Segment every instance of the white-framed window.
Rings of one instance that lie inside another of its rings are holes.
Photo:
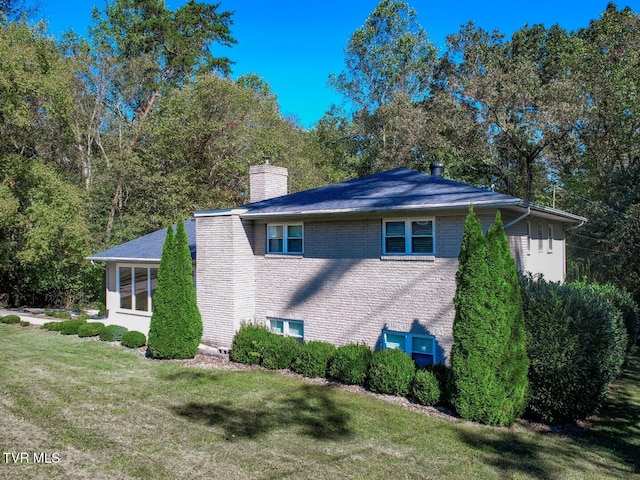
[[[549,224],[548,227],[548,252],[552,252],[553,250],[553,239],[554,237],[553,224]]]
[[[157,284],[157,280],[158,268],[144,265],[129,265],[117,264],[117,288],[120,300],[119,309],[151,313],[153,310],[153,298]]]
[[[431,217],[425,218],[393,219],[384,219],[382,233],[382,250],[384,255],[435,255],[435,218]]]
[[[304,322],[299,320],[284,319],[278,318],[267,318],[268,324],[271,331],[277,334],[294,338],[301,342],[304,340]]]
[[[296,254],[302,254],[304,241],[304,228],[302,223],[297,223],[293,224],[267,224],[267,253]]]
[[[405,351],[416,363],[419,368],[427,365],[434,364],[436,360],[436,340],[434,336],[429,335],[417,334],[387,330],[383,330],[383,349],[399,349]]]

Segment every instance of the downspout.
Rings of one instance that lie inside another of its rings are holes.
[[[524,214],[510,222],[504,225],[505,230],[510,227],[514,225],[530,215],[531,213],[531,209],[530,205],[528,205]]]

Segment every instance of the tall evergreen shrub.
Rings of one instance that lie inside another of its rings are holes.
[[[505,232],[499,214],[486,239],[483,234],[481,226],[471,206],[466,219],[456,279],[457,287],[454,302],[456,313],[453,327],[454,341],[451,356],[452,391],[451,402],[462,418],[495,425],[509,425],[525,410],[528,389],[526,376],[528,365],[521,302],[514,263],[511,257]]]
[[[490,278],[492,283],[494,322],[501,336],[496,339],[503,356],[497,360],[496,371],[498,381],[504,390],[506,396],[505,401],[496,413],[496,424],[510,424],[523,414],[527,406],[529,394],[528,370],[529,366],[522,299],[517,268],[509,247],[508,239],[502,222],[500,212],[497,211],[494,225],[487,232],[487,259]]]
[[[179,220],[175,233],[171,225],[167,230],[160,266],[158,272],[158,281],[154,298],[154,311],[151,319],[148,340],[148,348],[154,358],[175,359],[194,358],[202,336],[203,327],[199,310],[197,306],[196,295],[192,274],[192,261],[184,222]]]

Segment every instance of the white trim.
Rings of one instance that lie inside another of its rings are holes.
[[[408,256],[435,257],[436,253],[436,217],[402,217],[400,218],[384,218],[382,222],[382,256]],[[432,238],[432,252],[421,252],[415,253],[411,252],[412,240],[412,226],[413,222],[431,222],[431,236],[425,235],[414,236],[420,238]],[[386,225],[393,222],[404,222],[404,234],[405,252],[387,252],[386,247],[386,238],[402,238],[399,236],[387,236],[386,231]]]

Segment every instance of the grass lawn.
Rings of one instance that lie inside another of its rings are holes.
[[[615,394],[591,430],[579,430],[569,435],[535,431],[521,426],[505,429],[431,417],[364,395],[338,388],[317,386],[294,377],[261,370],[239,371],[204,369],[174,362],[147,360],[135,351],[97,341],[59,335],[34,329],[0,325],[0,479],[111,479],[144,478],[162,479],[235,478],[277,479],[284,478],[369,478],[480,479],[500,478],[565,479],[640,478],[640,358],[637,354],[631,367],[615,386]],[[10,455],[25,452],[30,462],[15,463]]]

